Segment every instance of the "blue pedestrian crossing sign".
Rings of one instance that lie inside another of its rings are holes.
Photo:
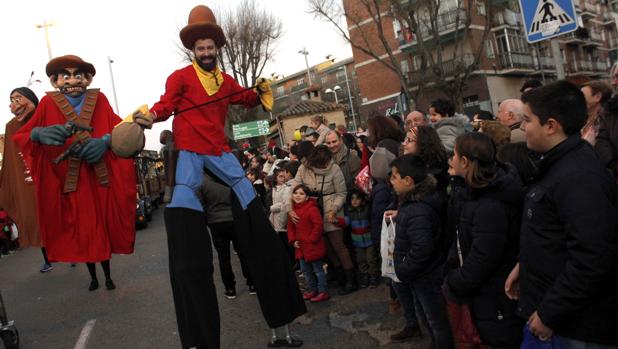
[[[524,21],[524,27],[526,31],[526,38],[529,43],[537,42],[575,31],[578,27],[575,8],[573,0],[519,0],[521,10]]]

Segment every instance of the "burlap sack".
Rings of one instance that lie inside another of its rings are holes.
[[[145,145],[145,138],[143,129],[136,123],[131,122],[129,123],[124,123],[120,124],[114,128],[111,134],[111,150],[118,156],[124,158],[129,158],[138,155],[143,149]]]

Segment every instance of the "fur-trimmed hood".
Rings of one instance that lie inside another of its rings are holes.
[[[426,178],[422,181],[415,185],[414,189],[400,197],[400,205],[402,205],[406,202],[410,201],[414,201],[418,202],[423,201],[432,194],[436,191],[437,182],[436,178],[432,175],[428,174]]]

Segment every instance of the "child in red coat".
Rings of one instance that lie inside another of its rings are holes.
[[[326,255],[326,244],[323,235],[323,220],[314,200],[310,200],[307,194],[309,191],[307,187],[301,184],[294,187],[292,193],[292,204],[294,212],[299,216],[299,222],[295,224],[289,219],[287,229],[289,242],[294,246],[296,259],[299,260],[301,268],[305,277],[309,291],[303,294],[303,298],[312,302],[320,302],[328,300],[330,297],[327,291],[327,285],[323,259]]]

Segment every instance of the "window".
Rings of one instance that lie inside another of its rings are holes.
[[[417,55],[413,57],[413,67],[416,72],[422,68],[422,57],[421,55]]]
[[[486,54],[488,58],[494,58],[495,56],[495,54],[492,41],[490,40],[486,40],[485,43]]]
[[[301,78],[297,80],[297,85],[299,86],[305,83],[305,79],[303,78]]]
[[[476,0],[476,5],[478,14],[481,16],[485,16],[486,14],[485,4],[484,4],[483,0]]]
[[[400,63],[401,70],[403,74],[405,74],[409,73],[410,70],[408,61],[406,60],[402,60]]]
[[[400,38],[402,31],[402,27],[399,21],[398,20],[394,20],[393,23],[393,29],[395,36],[395,38]]]
[[[339,70],[338,72],[337,70],[336,77],[338,82],[347,80],[346,79],[346,75],[344,71],[343,70]]]
[[[480,109],[480,103],[478,95],[474,95],[472,96],[464,97],[463,99],[463,103],[464,113],[467,115],[473,115],[477,113]]]
[[[285,87],[283,86],[278,86],[276,90],[276,96],[283,96],[285,93]]]
[[[327,76],[322,76],[321,79],[321,84],[323,84],[323,85],[327,83],[328,79]]]

